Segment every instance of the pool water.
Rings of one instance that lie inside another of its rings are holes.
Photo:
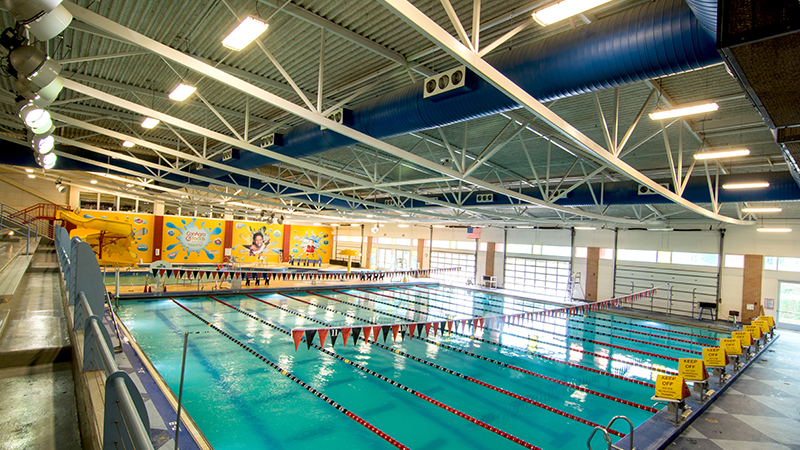
[[[182,403],[215,449],[357,449],[392,448],[391,444],[203,322],[200,317],[405,446],[415,449],[515,449],[522,445],[501,435],[502,431],[544,450],[585,448],[594,423],[606,425],[613,416],[626,415],[637,427],[654,413],[629,404],[652,406],[653,387],[646,386],[659,374],[677,370],[678,363],[670,358],[693,357],[706,345],[713,345],[718,334],[704,329],[656,323],[613,314],[593,313],[583,316],[502,325],[502,331],[486,328],[460,328],[454,333],[393,342],[391,332],[384,347],[362,341],[342,343],[341,335],[333,348],[328,337],[324,349],[382,376],[383,380],[302,342],[296,352],[291,336],[208,297],[121,302],[118,314],[171,389],[178,393],[184,332],[190,332],[189,341]],[[277,293],[215,297],[288,333],[293,327],[352,326],[409,321],[455,320],[555,308],[541,303],[445,286],[391,287],[288,293],[292,298]],[[435,401],[429,401],[395,385],[403,385]],[[406,355],[432,363],[448,371],[420,362]],[[489,424],[498,434],[477,423]],[[475,419],[471,422],[454,411]],[[594,446],[603,444],[598,435]]]

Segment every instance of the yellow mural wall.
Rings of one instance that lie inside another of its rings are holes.
[[[231,254],[239,261],[245,263],[276,263],[280,262],[284,239],[283,234],[284,225],[272,225],[261,222],[233,221],[232,246]]]
[[[108,245],[108,239],[103,239],[103,253],[99,261],[106,264],[123,263],[151,263],[154,232],[154,216],[150,214],[138,214],[134,213],[88,210],[81,210],[75,214],[84,219],[95,219],[128,222],[131,226],[131,237],[124,241],[130,243],[124,248],[120,248],[112,243]],[[78,228],[72,231],[71,235],[81,234],[82,238],[91,244],[96,252],[99,245],[99,231]]]
[[[192,263],[223,263],[224,251],[224,239],[225,221],[221,219],[165,216],[162,232],[162,240],[161,259],[170,262],[183,264]]]
[[[316,260],[321,259],[324,264],[330,262],[332,247],[332,229],[328,227],[302,226],[292,225],[290,235],[288,238],[288,255],[293,259],[305,260],[306,259]]]

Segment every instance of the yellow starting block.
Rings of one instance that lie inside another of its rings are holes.
[[[667,409],[669,414],[674,414],[674,426],[679,426],[682,421],[691,414],[691,410],[686,407],[685,398],[691,397],[691,393],[683,378],[684,377],[659,374],[656,381],[655,394],[651,399],[658,402],[662,402],[667,404]]]
[[[679,375],[687,381],[693,382],[692,388],[693,392],[698,393],[700,402],[704,402],[714,391],[707,391],[709,375],[704,363],[702,359],[681,358],[679,361]]]
[[[725,349],[718,347],[707,347],[703,349],[703,361],[706,367],[711,368],[714,376],[718,378],[718,385],[723,385],[731,376],[725,374],[726,368],[729,362]]]

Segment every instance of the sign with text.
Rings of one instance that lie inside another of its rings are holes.
[[[659,374],[656,381],[655,392],[655,396],[657,397],[674,400],[684,400],[682,399],[692,396],[685,382],[683,377]]]
[[[708,373],[702,360],[701,359],[683,358],[679,358],[679,375],[689,381],[705,381],[708,377]]]
[[[770,327],[774,328],[775,326],[774,318],[771,316],[762,316],[758,317],[758,320],[765,320],[769,323]]]
[[[770,298],[765,298],[764,301],[764,308],[767,309],[771,310],[774,309],[774,299]]]
[[[720,340],[720,347],[724,349],[728,355],[742,355],[742,345],[740,339],[730,338],[724,338]]]
[[[762,334],[768,334],[771,330],[769,323],[765,320],[759,319],[760,320],[755,320],[751,322],[751,326],[752,325],[758,326],[761,330]]]
[[[752,335],[753,339],[757,340],[761,338],[761,328],[755,325],[747,325],[742,327],[743,331],[747,331],[748,332]]]
[[[750,333],[746,331],[736,331],[732,333],[732,337],[739,340],[743,347],[748,347],[752,345],[752,337]]]
[[[710,367],[723,367],[727,366],[728,362],[727,355],[724,349],[717,347],[707,347],[703,349],[703,360],[705,364]]]

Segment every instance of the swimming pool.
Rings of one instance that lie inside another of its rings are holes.
[[[354,345],[353,335],[344,347],[341,336],[333,348],[329,337],[323,349],[301,343],[296,352],[290,334],[291,328],[397,323],[401,321],[450,320],[551,309],[553,305],[444,286],[404,286],[132,301],[122,302],[118,314],[173,391],[177,393],[184,332],[201,332],[190,336],[183,396],[183,405],[216,449],[274,448],[279,449],[365,449],[403,447],[418,449],[467,448],[471,449],[540,448],[547,450],[584,448],[594,423],[605,425],[614,415],[626,415],[637,426],[652,416],[653,379],[660,373],[676,373],[678,357],[697,357],[703,346],[715,345],[718,334],[709,330],[655,323],[606,313],[498,325],[503,331],[488,328],[467,329],[393,342],[392,338]]]

